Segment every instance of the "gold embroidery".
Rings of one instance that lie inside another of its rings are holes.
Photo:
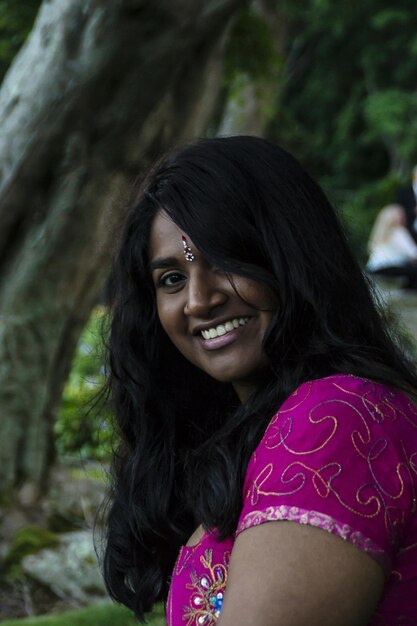
[[[277,450],[277,463],[270,461],[262,466],[247,484],[245,496],[252,506],[256,506],[261,496],[281,497],[295,495],[309,484],[321,499],[335,498],[343,508],[362,518],[371,519],[377,517],[382,511],[386,530],[391,538],[398,535],[398,529],[405,524],[404,514],[399,503],[395,505],[404,495],[406,486],[411,489],[413,511],[417,506],[412,474],[417,474],[417,451],[408,456],[400,440],[400,450],[396,449],[397,463],[393,468],[392,458],[388,464],[389,440],[375,434],[370,428],[385,421],[394,422],[403,411],[393,400],[395,393],[382,387],[371,381],[366,381],[366,393],[361,394],[345,388],[338,377],[326,381],[338,391],[333,399],[327,389],[327,399],[311,406],[311,382],[306,384],[288,399],[283,408],[273,417],[261,443],[266,450]],[[329,447],[338,431],[343,425],[344,441],[351,441],[351,448]],[[355,454],[366,469],[363,483],[359,483],[356,474],[349,471],[355,464]],[[308,420],[308,434],[303,437],[303,431],[295,428],[296,420]],[[319,453],[328,447],[331,453],[325,466],[320,463],[323,459]],[[350,483],[348,500],[341,489]],[[279,460],[288,457],[285,466],[279,466]],[[347,400],[348,396],[359,399],[360,403]],[[302,412],[303,403],[307,410]]]

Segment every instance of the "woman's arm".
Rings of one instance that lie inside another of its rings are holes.
[[[279,521],[260,524],[244,531],[237,538],[232,552],[224,603],[217,626],[366,626],[375,611],[383,590],[384,576],[382,569],[371,557],[348,542],[321,529],[291,521]]]

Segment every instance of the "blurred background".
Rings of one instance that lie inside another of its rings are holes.
[[[321,184],[341,216],[359,262],[366,268],[370,230],[382,207],[398,201],[400,191],[410,187],[413,167],[417,164],[417,34],[414,6],[407,0],[330,1],[326,0],[43,0],[0,0],[0,263],[0,619],[7,626],[134,624],[127,611],[107,605],[91,538],[95,515],[105,493],[106,474],[113,440],[110,411],[96,399],[103,383],[102,339],[106,325],[106,285],[120,222],[137,180],[160,154],[173,146],[205,135],[254,134],[266,137],[293,153]],[[413,338],[417,323],[417,290],[399,277],[380,285],[386,301],[403,322],[408,349],[414,350]],[[164,623],[161,606],[149,619],[154,626]],[[416,198],[408,215],[410,237],[416,239],[411,218]]]

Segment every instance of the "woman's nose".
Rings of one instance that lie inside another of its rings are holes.
[[[184,309],[184,313],[188,316],[202,317],[206,316],[215,308],[223,304],[227,301],[227,295],[226,291],[213,274],[215,273],[211,272],[203,272],[189,278],[187,297]]]

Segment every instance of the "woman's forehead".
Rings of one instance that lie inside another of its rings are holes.
[[[172,220],[164,210],[159,210],[155,217],[151,228],[149,246],[149,259],[152,260],[157,257],[169,257],[178,255],[183,249],[182,239],[184,233]],[[189,246],[193,243],[188,239]]]

